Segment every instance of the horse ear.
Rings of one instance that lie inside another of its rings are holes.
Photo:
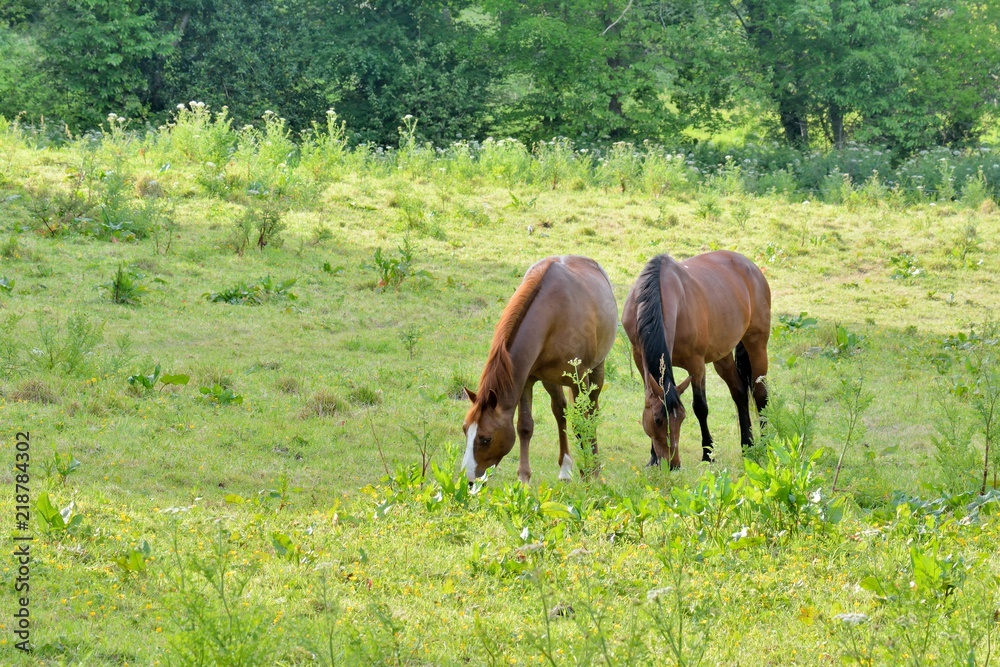
[[[477,394],[467,388],[463,387],[463,392],[466,397],[471,401],[469,402],[475,403],[477,398]]]
[[[495,409],[498,404],[498,398],[496,393],[492,390],[493,389],[489,390],[485,404],[485,408],[489,410]]]
[[[690,384],[692,378],[689,376],[676,387],[678,395],[683,394]]]
[[[654,395],[662,401],[664,398],[664,392],[662,387],[655,380],[650,377],[649,380],[649,385],[650,389]]]

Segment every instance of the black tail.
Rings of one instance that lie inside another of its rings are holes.
[[[737,371],[742,385],[742,389],[744,393],[752,392],[752,386],[753,380],[751,364],[748,354],[741,341],[735,348],[735,358],[737,367]]]
[[[671,355],[666,343],[660,283],[660,272],[663,255],[658,255],[649,261],[638,278],[638,290],[636,303],[638,312],[637,323],[638,337],[650,376],[662,384],[664,391],[664,406],[666,411],[672,411],[681,406],[672,371]]]

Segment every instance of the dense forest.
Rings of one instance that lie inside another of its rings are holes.
[[[258,122],[267,109],[282,115],[295,130],[307,128],[333,108],[347,123],[353,141],[395,146],[402,116],[417,116],[419,139],[440,143],[505,135],[529,142],[560,136],[597,144],[617,141],[679,143],[684,138],[752,124],[758,137],[802,148],[840,147],[850,140],[885,147],[901,157],[931,146],[963,147],[976,144],[996,123],[1000,81],[1000,2],[969,0],[485,0],[365,0],[354,2],[303,0],[0,0],[0,114],[81,133],[99,126],[110,112],[127,115],[134,127],[165,122],[178,104],[199,99],[217,110],[225,106],[237,123]]]

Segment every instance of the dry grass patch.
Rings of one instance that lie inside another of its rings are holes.
[[[306,405],[299,413],[300,418],[319,417],[328,417],[333,416],[336,412],[344,407],[344,403],[334,393],[324,390],[315,393],[308,401]]]
[[[16,390],[10,394],[11,400],[21,402],[29,402],[43,404],[55,404],[59,402],[57,394],[43,382],[37,379],[29,379],[19,384]]]

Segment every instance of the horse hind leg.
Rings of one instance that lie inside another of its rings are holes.
[[[710,433],[707,420],[709,411],[707,401],[705,382],[705,368],[702,366],[691,373],[692,380],[691,384],[693,395],[693,410],[700,423],[702,437],[703,461],[711,462],[714,449],[713,439]]]
[[[749,384],[739,371],[739,354],[743,351],[739,346],[736,359],[730,354],[714,363],[715,370],[727,385],[737,410],[740,431],[741,445],[745,449],[753,444],[749,408]]]
[[[599,410],[599,398],[602,390],[604,379],[604,363],[603,361],[591,370],[588,378],[590,385],[589,402],[590,404],[586,415],[588,419],[593,419]],[[597,455],[598,451],[598,447],[596,435],[596,423],[591,434],[591,449],[593,454]]]
[[[584,418],[592,427],[587,435],[592,456],[590,470],[586,471],[581,470],[581,474],[588,472],[594,477],[598,476],[600,469],[597,459],[598,449],[596,433],[597,424],[596,417],[599,410],[599,400],[604,380],[604,363],[603,361],[588,372],[587,380],[590,390],[588,395],[589,403]],[[585,447],[586,443],[580,441],[581,448]],[[575,402],[578,392],[573,392]]]
[[[567,481],[572,479],[573,463],[569,453],[568,440],[566,429],[566,408],[567,404],[562,385],[543,382],[543,386],[550,396],[552,410],[557,426],[560,450],[558,462],[560,466],[559,479]]]
[[[749,380],[750,388],[760,420],[761,427],[765,425],[764,411],[768,401],[768,394],[765,379],[768,369],[767,344],[767,334],[762,336],[746,337],[741,344],[745,354],[741,374],[745,373]],[[739,353],[737,355],[737,364],[741,362]]]

